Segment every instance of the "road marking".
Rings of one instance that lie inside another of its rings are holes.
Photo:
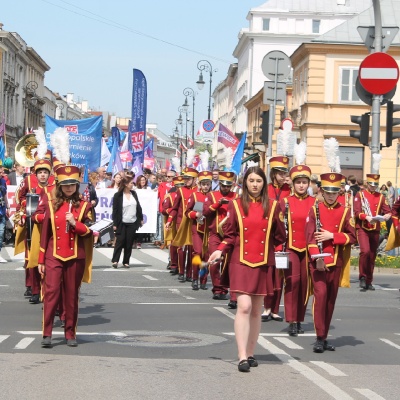
[[[286,333],[260,333],[259,336],[266,337],[271,337],[275,338],[280,337],[286,337],[289,335]],[[311,337],[315,338],[315,333],[306,333],[298,336],[298,338],[305,337]],[[229,335],[234,335],[234,332],[226,332],[222,334]],[[330,336],[332,335],[328,335],[328,337]]]
[[[121,267],[119,268],[106,268],[101,271],[106,272],[113,272],[115,271],[120,272],[123,271],[121,272],[126,272],[130,269],[125,268],[121,268]]]
[[[21,350],[26,349],[35,339],[36,338],[32,338],[29,337],[21,339],[19,343],[14,347],[14,349]]]
[[[9,337],[11,336],[9,335],[0,335],[0,343],[1,343]]]
[[[302,350],[304,348],[293,342],[293,341],[286,337],[274,337],[274,339],[283,344],[290,349]]]
[[[142,276],[146,278],[146,279],[154,281],[154,280],[158,280],[158,279],[149,275],[144,275]]]
[[[171,292],[183,297],[188,300],[195,300],[195,298],[190,296],[185,295],[182,293],[181,293],[179,289],[169,289]]]
[[[395,347],[396,349],[400,349],[400,346],[389,340],[388,339],[380,338],[380,340],[390,345],[391,346]]]
[[[354,388],[354,389],[368,399],[373,400],[385,400],[384,398],[372,391],[368,389],[362,389]]]
[[[113,253],[114,249],[112,248],[97,248],[96,250],[111,260]],[[130,259],[130,264],[133,265],[142,265],[146,263],[144,263],[132,257]]]
[[[144,303],[137,302],[139,303],[132,303],[130,304],[141,305],[210,305],[215,303],[197,303],[189,302],[191,303],[185,302],[170,302],[166,303],[166,302],[159,303],[153,302],[154,303],[146,302],[142,302]]]
[[[169,261],[169,253],[159,249],[142,249],[141,252],[159,260],[167,264]]]
[[[82,332],[78,331],[76,335],[89,336],[119,336],[123,337],[128,336],[124,333],[122,332]],[[44,333],[41,331],[17,331],[17,333],[24,335],[41,335]],[[62,329],[62,331],[53,330],[52,332],[52,336],[57,335],[64,335],[65,333]]]
[[[4,249],[8,255],[12,262],[13,261],[22,261],[25,259],[25,255],[24,252],[19,253],[18,255],[14,255],[14,247],[4,247]]]
[[[22,267],[21,267],[19,267],[14,270],[16,271],[22,271],[26,269]]]
[[[226,309],[222,307],[215,307],[213,308],[225,315],[234,320],[235,318],[235,314],[232,313]]]
[[[0,287],[8,287],[10,285],[0,285]]]
[[[125,286],[112,285],[108,286],[103,286],[106,288],[121,288],[140,289],[174,289],[178,290],[178,287],[175,288],[170,286],[166,287],[165,286],[157,287],[141,287],[129,286]],[[189,287],[185,287],[179,286],[179,289],[183,289],[192,290],[192,288],[188,286]]]
[[[165,269],[161,270],[159,269],[147,268],[146,268],[142,271],[147,272],[156,272],[169,273],[169,270]]]
[[[321,361],[311,361],[309,362],[319,367],[327,372],[332,376],[347,376],[347,375],[335,367],[325,362]]]
[[[328,380],[306,365],[301,363],[292,357],[287,353],[271,343],[263,337],[259,337],[258,342],[262,347],[278,358],[281,362],[286,364],[303,375],[306,378],[324,391],[329,395],[334,398],[338,400],[352,400],[351,396]]]

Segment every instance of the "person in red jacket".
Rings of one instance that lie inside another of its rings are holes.
[[[269,269],[275,264],[275,247],[283,243],[286,237],[283,216],[278,202],[268,197],[267,190],[267,180],[264,172],[258,167],[249,167],[244,176],[243,193],[240,199],[231,200],[228,207],[228,217],[224,227],[224,237],[217,250],[210,255],[209,262],[219,259],[223,255],[230,254],[229,269],[230,291],[237,293],[237,309],[234,326],[238,351],[239,363],[238,368],[240,372],[249,372],[251,367],[257,367],[258,363],[254,356],[255,347],[257,342],[261,326],[260,313],[264,296],[273,291],[272,282],[268,278]]]
[[[321,174],[321,188],[324,201],[318,202],[311,209],[305,227],[307,247],[310,258],[309,268],[314,289],[313,310],[314,324],[317,337],[313,347],[313,352],[322,353],[326,350],[334,351],[335,347],[328,343],[327,339],[330,325],[333,314],[339,286],[342,280],[342,285],[349,286],[349,269],[345,274],[345,267],[349,265],[347,261],[350,256],[350,246],[356,241],[354,225],[350,209],[337,202],[342,174],[332,173]]]
[[[309,196],[307,192],[310,183],[311,171],[309,167],[305,165],[297,165],[290,169],[290,177],[293,183],[293,194],[281,200],[280,205],[285,218],[285,222],[287,234],[287,239],[283,249],[289,253],[289,268],[283,270],[285,284],[284,287],[284,300],[285,318],[289,325],[288,332],[290,336],[297,336],[298,333],[305,333],[301,325],[304,320],[307,304],[308,283],[309,279],[307,260],[307,247],[304,228],[309,211],[316,201],[314,197]]]
[[[279,202],[291,194],[291,187],[285,182],[288,174],[289,161],[288,157],[282,156],[271,157],[269,161],[270,169],[270,177],[271,183],[268,184],[268,197]],[[277,321],[283,321],[283,318],[279,314],[279,307],[282,294],[283,281],[283,277],[280,270],[275,268],[274,265],[273,270],[274,293],[264,298],[264,311],[262,315],[262,321],[267,321],[270,319]]]
[[[379,244],[380,224],[379,216],[383,216],[381,220],[388,221],[391,217],[391,210],[384,195],[375,190],[379,187],[379,179],[380,175],[376,174],[367,174],[367,186],[366,190],[358,191],[354,198],[354,215],[356,219],[356,223],[357,237],[360,248],[359,261],[359,274],[360,288],[364,290],[376,290],[372,284],[375,261]]]

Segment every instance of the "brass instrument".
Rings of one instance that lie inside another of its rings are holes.
[[[35,160],[32,151],[38,147],[38,143],[35,134],[27,134],[20,138],[17,143],[15,147],[15,160],[21,165],[25,167],[33,167]]]
[[[223,237],[224,235],[223,227],[226,222],[228,218],[228,214],[218,225],[217,227],[217,231],[220,236]]]

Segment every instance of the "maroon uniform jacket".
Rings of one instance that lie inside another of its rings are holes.
[[[280,187],[271,183],[269,184],[268,185],[268,196],[269,198],[274,200],[279,201],[286,197],[287,197],[291,194],[291,190],[288,184],[284,184]]]
[[[343,267],[343,251],[344,245],[355,243],[356,239],[355,235],[354,222],[351,217],[349,208],[344,207],[336,201],[332,206],[328,206],[325,202],[319,202],[311,208],[306,224],[306,239],[308,251],[310,256],[319,254],[320,252],[316,241],[314,235],[316,231],[316,206],[319,210],[321,228],[334,234],[333,239],[322,242],[322,253],[331,253],[331,256],[324,257],[324,262],[327,267],[335,266],[339,267]]]
[[[371,193],[367,190],[363,190],[356,193],[354,200],[353,207],[354,211],[354,215],[356,219],[356,227],[357,229],[361,228],[367,231],[380,231],[380,224],[379,222],[371,224],[365,219],[368,215],[366,209],[364,209],[364,205],[369,205],[372,217],[387,214],[392,212],[383,194],[376,192]]]
[[[187,206],[185,213],[186,216],[194,222],[197,219],[196,214],[198,212],[193,210],[193,209],[196,202],[200,202],[204,204],[206,197],[210,194],[208,193],[204,193],[200,191],[192,193],[188,201]],[[198,233],[204,234],[205,233],[206,221],[204,218],[201,224],[197,223],[196,224],[196,229]]]
[[[171,222],[176,219],[176,223],[178,228],[183,218],[184,214],[186,210],[188,200],[191,195],[197,188],[195,187],[189,188],[185,186],[179,188],[172,207],[170,212],[168,218],[167,222]]]
[[[233,251],[232,260],[237,257],[237,261],[250,267],[258,267],[264,265],[275,265],[274,247],[285,242],[286,238],[285,229],[283,222],[283,215],[279,203],[273,200],[269,199],[269,211],[267,217],[263,217],[263,209],[261,203],[254,201],[249,204],[249,211],[247,217],[244,213],[242,206],[241,199],[236,199],[229,203],[228,212],[228,219],[224,226],[224,238],[218,249],[225,253],[229,253]]]

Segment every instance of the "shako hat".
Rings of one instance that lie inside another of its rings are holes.
[[[288,169],[289,163],[289,158],[285,156],[277,156],[275,157],[271,157],[269,161],[269,164],[271,169],[275,169],[283,172],[287,172],[290,170]]]
[[[79,177],[80,170],[78,167],[71,165],[64,165],[66,166],[58,167],[56,172],[57,176],[57,183],[60,185],[80,184]]]
[[[343,175],[339,173],[329,172],[331,173],[325,173],[320,175],[321,183],[321,189],[322,189],[327,192],[332,193],[338,193],[341,187],[341,181],[343,177]]]
[[[297,165],[293,167],[290,170],[289,174],[292,181],[293,181],[298,178],[304,178],[311,179],[311,169],[306,165]]]
[[[198,178],[199,182],[210,180],[211,182],[212,178],[212,172],[208,171],[201,171],[200,173],[199,171]]]
[[[51,162],[47,159],[39,159],[41,160],[37,160],[34,164],[34,170],[36,174],[37,172],[37,171],[41,169],[45,169],[49,171],[50,174],[52,169]]]
[[[380,175],[378,174],[367,174],[366,176],[367,180],[366,178],[367,183],[371,185],[372,186],[379,186],[379,181]]]
[[[235,178],[235,173],[230,171],[219,171],[219,182],[223,184],[224,185],[230,186],[234,184],[236,177]]]
[[[189,167],[185,167],[182,172],[183,177],[186,178],[197,178],[198,176],[198,171],[194,168]]]

